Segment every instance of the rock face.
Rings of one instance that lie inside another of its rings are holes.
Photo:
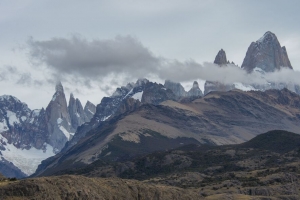
[[[145,89],[142,98],[142,103],[147,103],[156,105],[166,100],[176,100],[176,96],[172,91],[172,90],[165,88],[163,85],[155,83],[149,82],[148,82],[145,87]]]
[[[180,83],[173,82],[169,80],[166,80],[164,84],[164,87],[173,91],[173,92],[178,98],[187,96],[187,93],[183,87]]]
[[[68,142],[62,152],[65,152],[73,146],[90,131],[96,128],[100,128],[106,124],[103,122],[117,115],[137,109],[141,104],[147,103],[157,105],[166,100],[175,100],[179,98],[169,89],[166,88],[161,84],[150,82],[146,79],[140,79],[135,83],[130,83],[125,86],[116,89],[112,96],[108,97],[104,97],[99,105],[97,105],[96,112],[94,116],[90,121],[90,122],[85,124],[78,129],[72,140]]]
[[[72,128],[72,131],[75,132],[77,128],[78,127],[89,120],[84,111],[80,101],[77,97],[76,100],[73,95],[72,93],[69,100],[68,111],[70,116]],[[91,105],[90,106],[91,108]]]
[[[173,82],[169,80],[166,80],[164,84],[164,87],[171,90],[175,95],[178,100],[181,99],[183,99],[185,97],[194,97],[203,96],[203,94],[199,86],[197,81],[194,81],[193,86],[188,92],[186,92],[183,86],[179,83]]]
[[[255,68],[259,68],[266,72],[272,72],[276,70],[278,70],[282,68],[286,68],[293,69],[289,60],[287,53],[286,48],[281,46],[275,34],[269,31],[264,34],[264,36],[255,42],[252,42],[248,49],[242,65],[241,67],[247,71],[248,72],[252,72]]]
[[[96,112],[96,106],[92,103],[89,101],[88,100],[84,108],[84,112],[86,116],[88,121],[90,121]]]
[[[0,97],[0,130],[3,136],[8,139],[9,144],[13,142],[16,146],[20,148],[21,146],[22,145],[29,146],[33,144],[34,146],[39,145],[40,144],[36,144],[36,140],[35,136],[31,137],[27,137],[30,135],[28,135],[24,137],[22,130],[22,129],[31,115],[31,111],[26,104],[21,102],[21,101],[14,97],[5,95]]]
[[[49,144],[54,147],[55,151],[59,152],[74,133],[72,133],[72,129],[70,116],[69,114],[66,100],[62,84],[59,82],[56,86],[56,91],[46,109],[46,116],[48,128],[48,132],[50,133],[49,138]]]
[[[132,98],[142,103],[142,97],[144,96],[144,92],[145,88],[149,81],[146,79],[139,79],[134,83],[129,83],[125,86],[116,89],[112,96],[108,97],[104,97],[101,101],[101,103],[97,105],[95,113],[91,119],[90,122],[85,124],[81,127],[77,131],[71,141],[67,143],[62,151],[64,152],[70,148],[78,142],[87,133],[94,128],[101,126],[103,122],[114,116],[115,114],[119,114],[129,110],[126,109],[134,108],[141,104],[134,101],[134,102],[127,99]],[[87,103],[85,107],[85,113],[93,112],[93,106]]]
[[[200,88],[199,89],[199,85],[197,81],[194,81],[193,86],[188,92],[187,95],[188,96],[192,97],[203,96],[203,94]]]
[[[218,53],[215,58],[214,63],[219,65],[222,66],[228,64],[228,61],[227,60],[225,51],[222,49],[218,52]]]

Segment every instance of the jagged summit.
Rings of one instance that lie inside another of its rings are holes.
[[[149,80],[145,78],[140,78],[136,81],[135,85],[139,85],[138,86],[145,84],[149,82]]]
[[[59,80],[56,84],[55,88],[56,92],[64,92],[64,90],[61,82]]]
[[[218,53],[215,58],[214,63],[220,65],[220,66],[225,65],[228,63],[227,60],[225,51],[222,49],[218,52]]]
[[[84,111],[81,103],[79,99],[77,97],[76,100],[74,96],[71,92],[70,96],[68,108],[68,110],[70,117],[72,127],[72,131],[74,131],[75,132],[77,128],[78,127],[84,123],[90,120],[91,119],[88,119]]]
[[[267,31],[262,37],[255,42],[252,42],[248,49],[242,65],[242,68],[248,72],[252,72],[256,67],[266,72],[272,72],[278,70],[282,68],[286,68],[293,69],[291,64],[289,60],[286,48],[281,46],[275,34],[269,31]]]
[[[192,88],[188,91],[188,96],[203,96],[203,94],[200,88],[199,89],[199,85],[197,81],[194,81],[193,84]]]
[[[96,112],[96,106],[92,103],[89,101],[87,101],[85,105],[84,110],[86,116],[88,120],[89,121],[90,121]]]
[[[193,84],[193,88],[199,88],[199,85],[197,81],[194,81]]]
[[[269,42],[275,40],[279,41],[278,40],[275,34],[269,31],[267,31],[261,38],[256,41],[257,42],[261,43],[265,42]]]
[[[164,87],[173,91],[174,94],[178,97],[183,97],[187,96],[187,94],[183,86],[179,83],[174,82],[170,80],[165,80]]]

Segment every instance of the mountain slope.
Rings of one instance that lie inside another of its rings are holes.
[[[119,199],[126,198],[135,198],[128,188],[141,198],[157,199],[161,198],[182,199],[262,199],[299,199],[299,185],[300,156],[299,151],[300,135],[284,131],[276,130],[259,135],[248,142],[239,145],[210,146],[188,145],[173,150],[157,152],[120,162],[108,162],[99,160],[85,167],[73,170],[66,170],[58,173],[77,174],[76,176],[59,176],[36,178],[13,183],[9,185],[0,187],[0,196],[9,197],[17,197],[36,198],[46,194],[57,199],[66,198],[66,193],[72,198],[92,198],[97,195],[106,199],[115,198]],[[149,195],[162,190],[165,196],[159,195],[154,197]],[[277,151],[278,145],[283,145],[283,150]],[[78,176],[79,174],[94,178],[89,178]],[[187,196],[177,196],[178,192]],[[94,177],[111,177],[104,179]],[[68,184],[76,181],[76,185]],[[195,191],[199,196],[194,196]],[[124,179],[115,178],[115,176],[120,177]],[[138,181],[127,179],[138,179]],[[97,190],[96,186],[102,188]],[[117,191],[111,188],[117,188]]]
[[[218,146],[198,145],[192,144],[183,146],[176,149],[165,151],[160,151],[121,162],[117,162],[97,161],[85,167],[73,170],[69,169],[58,172],[57,174],[79,174],[87,176],[102,176],[106,177],[113,176],[143,180],[158,176],[163,176],[177,172],[195,172],[209,174],[209,169],[215,167],[228,168],[223,171],[242,171],[260,169],[265,169],[273,167],[281,167],[281,164],[293,163],[299,161],[300,139],[300,135],[286,131],[276,130],[265,133],[259,135],[247,142],[240,144]],[[275,158],[282,159],[282,162],[277,162]],[[249,161],[249,166],[242,163]],[[296,157],[292,159],[288,159],[289,156]],[[262,158],[258,162],[257,158]],[[221,171],[215,173],[223,172]]]
[[[247,141],[255,136],[259,133],[277,129],[281,129],[296,132],[299,130],[300,114],[300,96],[285,89],[280,91],[274,90],[263,92],[243,92],[238,90],[226,92],[213,92],[203,97],[187,103],[180,103],[168,100],[158,105],[144,104],[135,110],[115,117],[90,131],[87,135],[76,144],[64,152],[54,157],[43,162],[37,171],[36,175],[48,175],[64,169],[80,167],[87,165],[99,159],[104,160],[120,160],[129,159],[138,155],[149,153],[156,150],[165,150],[178,147],[187,144],[207,144],[212,145],[233,144]]]
[[[241,147],[246,148],[257,148],[272,151],[278,153],[286,153],[291,151],[300,149],[300,135],[293,133],[285,131],[277,130],[273,131],[271,131],[264,134],[259,135],[249,141],[242,144]]]

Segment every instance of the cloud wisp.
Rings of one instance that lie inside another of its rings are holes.
[[[300,72],[289,70],[283,70],[272,73],[265,74],[263,79],[260,73],[248,73],[244,70],[234,65],[229,65],[225,67],[220,67],[212,63],[199,64],[193,60],[184,61],[172,60],[161,57],[155,55],[136,38],[129,36],[118,36],[113,39],[107,40],[96,40],[88,41],[83,38],[74,36],[71,38],[54,38],[44,41],[38,41],[31,38],[28,42],[30,59],[37,65],[44,65],[59,76],[71,76],[75,80],[80,79],[88,85],[90,80],[91,81],[104,79],[109,76],[119,78],[126,81],[144,77],[156,77],[162,80],[170,79],[177,82],[192,81],[198,79],[213,81],[218,81],[227,84],[238,82],[246,84],[267,84],[268,81],[273,82],[289,83],[300,84]]]

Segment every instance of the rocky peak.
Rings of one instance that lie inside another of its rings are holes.
[[[176,96],[173,92],[172,90],[168,89],[161,84],[154,83],[152,82],[148,82],[145,86],[144,92],[141,101],[143,103],[147,103],[157,105],[166,100],[176,100]]]
[[[55,87],[56,92],[60,92],[64,93],[64,90],[62,85],[60,81],[58,82],[57,83]]]
[[[49,140],[49,144],[54,147],[57,151],[57,152],[61,150],[66,142],[70,139],[72,130],[71,121],[64,92],[62,84],[59,82],[56,86],[56,91],[46,109],[46,117],[48,129],[49,135],[50,133]]]
[[[173,91],[173,92],[176,96],[177,97],[183,97],[187,96],[187,94],[183,86],[179,83],[174,82],[169,80],[166,80],[164,84],[164,87]]]
[[[89,121],[90,121],[96,112],[96,106],[92,103],[90,101],[86,101],[88,102],[86,103],[84,108],[84,112],[88,120]]]
[[[218,53],[215,58],[214,63],[220,65],[220,66],[225,65],[228,63],[226,56],[226,54],[224,50],[222,48]]]
[[[141,78],[137,80],[135,84],[137,86],[145,85],[145,84],[149,82],[149,80],[144,78]]]
[[[199,85],[197,81],[194,81],[193,86],[188,92],[188,96],[191,96],[189,97],[194,96],[203,96],[203,94],[200,88],[199,89]]]
[[[242,68],[246,70],[248,72],[252,72],[255,68],[259,68],[265,72],[272,72],[276,70],[278,70],[282,68],[286,68],[293,69],[289,60],[286,48],[281,46],[275,34],[269,31],[268,30],[260,39],[255,42],[251,43],[248,49],[242,65]]]
[[[74,131],[75,132],[77,128],[78,127],[84,123],[88,121],[88,119],[86,116],[81,103],[79,99],[75,99],[73,94],[71,92],[70,96],[68,109],[70,117],[72,127],[72,131]]]
[[[194,81],[193,83],[193,87],[191,88],[199,88],[199,85],[197,81]]]

